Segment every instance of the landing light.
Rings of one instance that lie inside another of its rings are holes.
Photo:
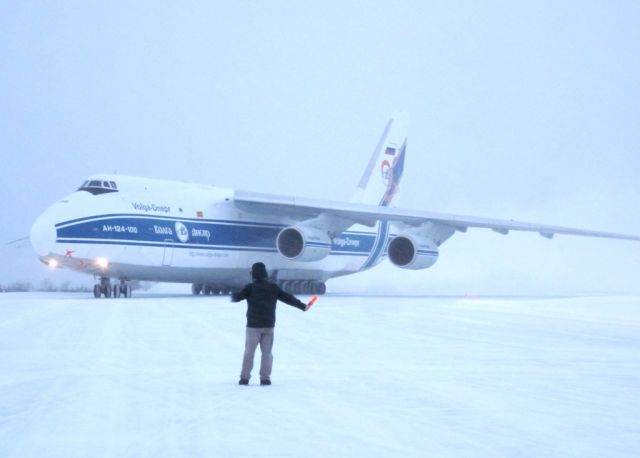
[[[95,263],[99,268],[106,269],[109,265],[109,261],[105,258],[96,258]]]
[[[50,259],[47,263],[49,268],[55,269],[54,268],[58,267],[59,264],[57,260],[55,259]]]

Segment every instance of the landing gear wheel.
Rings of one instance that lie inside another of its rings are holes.
[[[204,285],[195,283],[191,285],[191,290],[193,295],[200,295],[203,289],[203,286]]]
[[[303,294],[314,294],[314,283],[310,281],[302,281],[301,284],[301,289]]]
[[[324,295],[326,292],[326,284],[324,283],[318,283],[317,286],[316,294],[320,295]]]
[[[113,297],[115,298],[119,298],[121,293],[121,287],[118,285],[114,285],[113,288]]]
[[[96,298],[100,298],[101,294],[101,286],[98,284],[96,284],[95,283],[93,293],[94,291],[94,297]]]

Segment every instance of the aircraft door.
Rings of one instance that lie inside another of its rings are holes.
[[[172,264],[173,258],[173,250],[174,252],[173,240],[169,239],[165,239],[167,240],[164,240],[164,249],[162,262],[162,266],[169,266]]]

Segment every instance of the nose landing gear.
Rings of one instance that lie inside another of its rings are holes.
[[[113,288],[113,295],[115,298],[119,297],[130,298],[132,289],[130,284],[128,281],[124,280],[120,280],[120,284],[118,285],[114,285]]]
[[[129,280],[121,279],[119,284],[112,285],[109,278],[105,277],[101,277],[99,283],[94,284],[94,297],[99,299],[102,295],[106,298],[117,298],[122,297],[127,298],[131,297],[132,289]]]

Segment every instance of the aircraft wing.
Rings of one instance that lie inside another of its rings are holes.
[[[237,207],[249,212],[284,216],[297,220],[302,221],[322,215],[346,223],[345,229],[355,223],[372,226],[379,220],[394,222],[418,227],[428,222],[433,222],[448,226],[463,233],[469,228],[486,228],[505,235],[510,231],[521,231],[536,232],[547,238],[552,238],[556,234],[572,235],[640,241],[640,236],[540,224],[510,220],[504,220],[434,212],[343,202],[338,202],[304,198],[257,193],[237,190],[234,194],[234,203]]]

